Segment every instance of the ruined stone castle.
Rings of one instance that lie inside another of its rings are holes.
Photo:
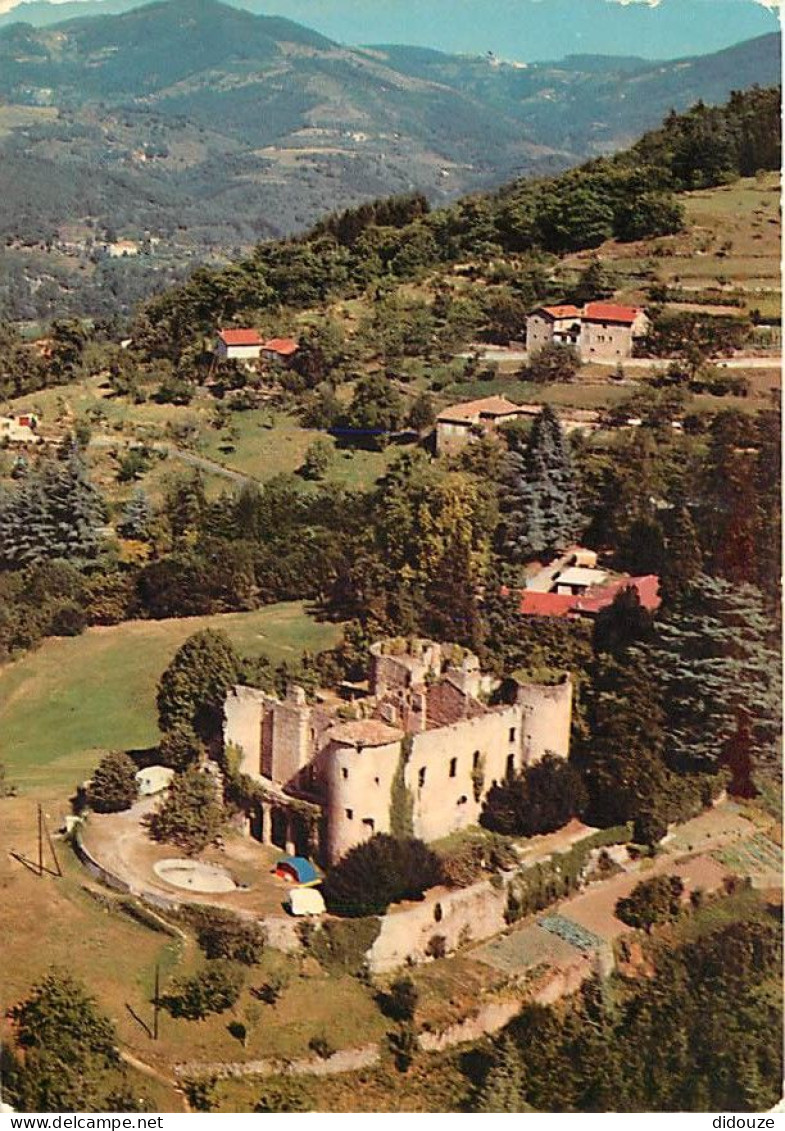
[[[292,686],[283,700],[247,686],[235,686],[225,701],[224,741],[236,748],[241,772],[248,775],[259,789],[249,814],[249,829],[260,841],[304,854],[316,853],[324,863],[333,863],[355,845],[377,833],[389,832],[395,821],[394,807],[405,806],[415,835],[429,842],[477,822],[490,786],[550,753],[568,757],[573,686],[568,675],[553,684],[516,683],[507,703],[487,705],[496,683],[481,672],[477,657],[458,646],[423,640],[379,641],[371,647],[368,694],[351,704],[308,703],[302,687]]]

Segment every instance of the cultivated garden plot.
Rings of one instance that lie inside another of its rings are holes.
[[[753,837],[735,843],[714,853],[714,857],[738,875],[750,877],[754,884],[761,886],[775,886],[781,882],[783,859],[782,847],[776,844],[763,833],[758,833]]]

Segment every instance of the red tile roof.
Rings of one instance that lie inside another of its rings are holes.
[[[582,315],[583,320],[607,322],[614,322],[631,325],[641,312],[641,308],[626,306],[612,303],[594,302],[585,304]]]
[[[289,356],[298,351],[299,347],[298,343],[294,340],[289,338],[272,338],[265,342],[263,348],[267,351],[274,352],[282,356]]]
[[[520,613],[527,615],[550,617],[566,617],[572,613],[576,598],[569,594],[546,593],[524,590],[521,594],[521,600],[519,608]]]
[[[438,415],[437,420],[442,421],[470,422],[479,417],[494,417],[511,415],[521,413],[521,407],[500,396],[490,396],[474,401],[462,403],[447,407]]]
[[[426,692],[426,729],[431,730],[452,725],[465,719],[480,717],[486,713],[486,708],[477,700],[457,687],[446,678],[431,686]]]
[[[580,318],[581,313],[580,309],[573,305],[566,304],[564,305],[557,305],[538,308],[539,312],[545,313],[555,319],[574,318]]]
[[[263,346],[263,340],[256,329],[222,329],[219,333],[219,338],[228,346]]]
[[[604,586],[590,588],[583,596],[574,599],[575,611],[594,615],[611,604],[620,591],[631,587],[637,590],[642,606],[651,612],[657,611],[661,603],[659,592],[659,578],[655,575],[647,575],[640,577],[629,577],[618,579]]]

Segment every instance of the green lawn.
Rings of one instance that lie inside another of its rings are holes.
[[[199,454],[219,462],[226,467],[264,481],[282,473],[295,473],[302,466],[308,448],[318,439],[325,439],[334,447],[334,441],[323,432],[301,427],[292,416],[263,409],[234,413],[230,424],[237,432],[232,451],[225,448],[225,436],[213,430],[204,431]],[[327,481],[356,489],[368,490],[385,471],[390,461],[399,450],[396,446],[390,446],[382,452],[335,448],[334,457],[325,477]]]
[[[60,787],[69,788],[89,774],[97,761],[97,752],[110,748],[143,748],[157,741],[155,690],[160,675],[175,651],[190,634],[204,627],[222,628],[242,653],[267,655],[276,663],[297,657],[305,650],[317,651],[333,645],[340,632],[336,625],[316,623],[298,602],[269,606],[256,612],[160,621],[137,621],[109,628],[92,628],[79,638],[48,639],[41,648],[0,671],[0,755],[13,782],[22,789]]]

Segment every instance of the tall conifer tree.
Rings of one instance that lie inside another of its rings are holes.
[[[582,518],[578,504],[578,485],[570,451],[558,419],[550,406],[546,406],[535,420],[526,448],[521,448],[519,441],[514,441],[509,454],[501,500],[503,553],[511,562],[520,563],[540,555],[559,552],[579,536],[582,526]]]

